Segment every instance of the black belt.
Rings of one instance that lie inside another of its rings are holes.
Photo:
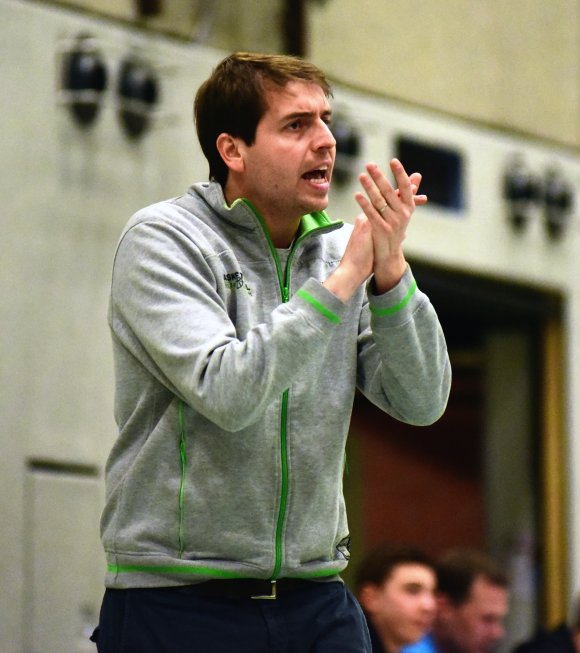
[[[223,579],[206,581],[193,585],[185,586],[180,588],[183,592],[206,598],[218,598],[234,600],[252,599],[263,600],[273,600],[295,592],[319,586],[319,582],[301,579],[282,578],[275,580],[249,579]]]

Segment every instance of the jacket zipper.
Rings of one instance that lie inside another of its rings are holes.
[[[283,551],[282,538],[287,506],[289,482],[288,471],[287,426],[289,390],[285,390],[282,395],[280,426],[280,453],[281,475],[281,487],[280,502],[276,527],[275,544],[275,563],[272,575],[272,578],[277,578],[280,572],[283,556]],[[272,254],[274,255],[278,272],[282,300],[283,304],[289,301],[290,264],[294,251],[293,247],[288,257],[284,271],[281,270],[278,254],[274,248],[272,248]]]
[[[289,389],[283,392],[282,397],[280,427],[280,453],[281,475],[281,489],[280,502],[276,527],[275,546],[275,563],[272,575],[273,579],[277,578],[281,570],[283,555],[283,530],[286,516],[289,488],[287,433]],[[285,269],[281,268],[279,258],[275,248],[268,237],[272,254],[275,260],[283,303],[288,303],[290,295],[290,275],[291,263],[298,245],[306,235],[302,235],[295,240],[287,259]]]
[[[275,542],[275,561],[271,579],[277,579],[282,566],[283,552],[283,530],[286,516],[289,488],[287,430],[289,391],[288,389],[283,392],[282,396],[280,426],[280,454],[281,478],[280,501],[276,525]],[[298,245],[309,235],[316,231],[326,231],[326,227],[318,227],[304,233],[295,240],[288,257],[284,271],[282,270],[277,252],[266,227],[258,212],[248,200],[241,200],[251,209],[261,226],[265,236],[276,267],[282,302],[287,304],[290,293],[290,271],[291,263]]]
[[[287,439],[287,421],[288,399],[289,391],[285,390],[282,396],[281,418],[280,431],[280,446],[281,474],[282,472],[280,502],[277,522],[276,526],[275,547],[275,564],[271,578],[277,578],[281,569],[283,553],[282,540],[282,536],[286,513],[288,493],[288,462]]]

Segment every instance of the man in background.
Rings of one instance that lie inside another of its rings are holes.
[[[455,549],[446,554],[437,566],[437,610],[431,633],[417,644],[404,648],[402,653],[490,653],[503,638],[505,633],[503,623],[508,611],[509,599],[509,583],[507,575],[492,558],[480,551],[467,549]]]
[[[404,645],[418,641],[431,627],[435,613],[435,596],[436,576],[432,561],[421,551],[411,547],[383,544],[372,551],[359,565],[356,575],[356,593],[365,613],[371,637],[373,653],[399,653]]]

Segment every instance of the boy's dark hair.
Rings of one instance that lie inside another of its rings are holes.
[[[482,551],[471,549],[461,549],[457,548],[449,551],[437,564],[437,578],[438,592],[446,595],[454,605],[459,606],[468,600],[473,583],[478,578],[482,578],[492,585],[504,588],[509,587],[509,579],[507,574],[495,560]]]
[[[283,88],[289,81],[302,81],[317,84],[328,98],[332,96],[331,87],[323,72],[312,64],[298,57],[283,55],[275,55],[238,52],[228,56],[219,63],[211,75],[201,86],[196,95],[194,105],[194,116],[198,138],[203,152],[209,163],[209,178],[218,182],[223,186],[227,181],[228,169],[216,148],[216,140],[222,132],[241,139],[250,146],[254,141],[257,125],[267,108],[263,96],[269,83]]]
[[[359,591],[366,584],[380,585],[390,577],[396,567],[405,564],[420,564],[435,570],[433,562],[429,556],[419,549],[412,546],[386,543],[382,543],[363,558],[355,573],[355,591]]]

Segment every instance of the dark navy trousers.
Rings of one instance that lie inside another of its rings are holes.
[[[371,646],[365,618],[358,603],[346,586],[339,582],[320,582],[272,600],[208,598],[196,595],[195,590],[188,587],[116,590],[107,589],[102,604],[99,625],[92,638],[97,644],[98,653],[371,653]]]

